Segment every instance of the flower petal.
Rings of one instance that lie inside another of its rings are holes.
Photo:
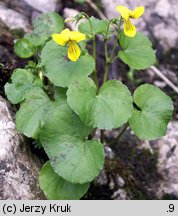
[[[129,15],[132,11],[127,8],[128,7],[122,6],[117,6],[116,10],[117,8],[117,10],[125,20],[128,20],[129,19]]]
[[[71,31],[70,34],[70,40],[74,41],[79,42],[86,39],[86,38],[85,34],[75,31]]]
[[[124,31],[125,35],[127,35],[129,37],[134,37],[136,33],[136,27],[131,23],[129,19],[126,21],[125,20],[124,27]]]
[[[80,56],[81,52],[81,51],[78,45],[75,41],[69,41],[68,44],[69,45],[68,52],[68,58],[72,61],[77,61]]]
[[[69,40],[70,31],[68,28],[64,30],[59,34],[53,34],[52,37],[55,42],[62,46],[65,46],[66,44]]]
[[[136,19],[142,16],[145,10],[146,9],[142,6],[138,7],[133,11],[130,13],[130,18]]]

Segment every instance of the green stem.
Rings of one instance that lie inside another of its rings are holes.
[[[83,12],[84,17],[85,16],[89,23],[91,31],[93,38],[93,57],[95,61],[95,64],[97,62],[96,53],[96,40],[92,26],[90,18],[87,14]],[[98,79],[97,75],[96,64],[95,65],[95,67],[92,74],[91,75],[91,76],[97,87],[97,90],[99,90],[99,86]]]
[[[111,61],[112,64],[118,57],[119,56],[115,56]]]
[[[122,18],[121,18],[118,25],[119,29],[118,27],[118,33],[113,47],[110,58],[109,58],[111,63],[112,62],[114,61],[112,60],[115,52],[116,48],[117,47],[120,34],[120,30],[122,23]],[[115,59],[115,58],[114,57],[114,59]]]
[[[117,136],[113,141],[113,142],[110,143],[109,146],[113,146],[116,142],[117,144],[119,140],[126,130],[128,128],[129,124],[127,122],[119,131],[118,135]]]
[[[108,60],[106,60],[105,67],[104,77],[103,80],[103,85],[107,80],[108,74],[109,64]]]
[[[104,74],[103,83],[105,83],[107,81],[108,73],[109,66],[110,62],[109,63],[108,48],[108,40],[109,28],[112,21],[110,20],[108,24],[107,30],[106,33],[106,37],[104,45],[105,53],[105,70]]]
[[[93,70],[92,77],[96,85],[98,90],[99,90],[99,87],[97,75],[96,65],[95,64],[94,72]],[[96,40],[94,36],[93,43],[93,57],[95,61],[96,64],[96,61],[97,60],[96,57]]]
[[[115,42],[111,53],[110,60],[112,61],[114,53],[115,53],[115,50],[117,46],[119,37],[119,32],[118,34]]]

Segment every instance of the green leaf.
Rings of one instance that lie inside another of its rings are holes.
[[[57,135],[60,136],[65,135],[76,136],[82,138],[80,139],[84,139],[91,133],[92,129],[93,128],[84,125],[84,124],[75,113],[71,110],[69,106],[66,102],[66,100],[64,104],[64,100],[57,100],[57,101],[53,103],[53,104],[48,111],[47,116],[45,119],[44,125],[41,131],[40,136],[42,140],[44,135],[45,139],[51,139],[51,136],[54,137]]]
[[[99,173],[103,166],[104,160],[104,153],[102,144],[95,140],[91,141],[84,141],[87,136],[91,133],[92,129],[84,125],[84,124],[79,118],[69,107],[67,103],[65,105],[64,103],[60,104],[57,102],[49,109],[48,117],[45,121],[44,125],[40,132],[40,139],[45,151],[50,159],[52,166],[56,173],[66,180],[74,183],[78,183],[82,184],[86,182],[92,181]]]
[[[17,40],[14,46],[14,50],[18,57],[19,56],[21,58],[29,58],[33,56],[35,52],[36,51],[34,46],[33,45],[28,39],[25,38]]]
[[[67,100],[71,108],[78,114],[81,119],[85,124],[93,127],[97,127],[101,129],[108,129],[120,127],[122,125],[127,122],[131,115],[133,107],[132,104],[132,98],[129,91],[128,91],[127,87],[120,82],[115,80],[110,80],[105,83],[101,88],[97,96],[96,93],[97,89],[93,81],[89,78],[84,77],[74,82],[69,86],[67,93]]]
[[[35,19],[33,23],[34,29],[34,30],[33,34],[37,36],[44,37],[44,36],[48,38],[53,34],[55,33],[59,33],[63,30],[64,26],[64,22],[61,16],[58,14],[54,12],[48,12],[50,13],[43,14],[39,16]]]
[[[25,34],[24,38],[29,40],[31,44],[36,47],[43,46],[46,41],[55,33],[59,33],[63,30],[64,26],[64,22],[61,16],[58,14],[54,12],[48,12],[50,13],[46,13],[39,16],[33,21],[34,30],[33,32],[29,34]]]
[[[40,186],[47,198],[51,200],[76,200],[81,198],[87,191],[89,187],[89,183],[81,184],[73,184],[64,180],[60,176],[56,174],[51,166],[49,161],[45,163],[41,171],[39,176],[39,180]]]
[[[54,99],[60,103],[63,104],[61,103],[66,103],[67,98],[66,94],[67,88],[55,87],[54,95]]]
[[[48,42],[47,42],[45,46],[42,50],[41,55],[41,60],[43,65],[44,63],[44,65],[49,61],[54,60],[52,59],[62,58],[63,61],[66,56],[67,52],[67,48],[65,47],[60,46],[55,42],[52,40]]]
[[[56,173],[66,180],[73,183],[79,183],[81,184],[92,181],[95,177],[99,175],[100,172],[103,167],[104,161],[104,152],[102,144],[96,140],[84,141],[77,137],[65,135],[66,136],[59,136],[57,133],[55,136],[47,137],[44,132],[41,137],[42,144],[49,158],[50,158],[51,164]]]
[[[139,87],[135,90],[133,98],[134,98],[134,102],[137,106],[134,110],[132,116],[129,121],[129,124],[131,128],[134,132],[140,139],[153,140],[163,136],[166,134],[167,125],[172,115],[173,109],[173,104],[171,98],[168,96],[158,88],[152,85],[148,84],[144,84]]]
[[[42,83],[39,81],[38,81],[39,79],[34,76],[29,70],[23,69],[16,69],[11,76],[12,84],[8,83],[6,83],[5,88],[5,92],[9,101],[14,104],[16,104],[24,100],[26,95],[32,88],[37,87],[37,86],[42,87]]]
[[[93,72],[95,65],[94,59],[89,55],[87,54],[82,56],[75,62],[71,61],[67,61],[65,57],[66,57],[67,53],[67,48],[65,47],[60,46],[52,40],[46,44],[42,51],[41,56],[42,62],[45,66],[45,73],[51,82],[57,86],[64,87],[68,87],[68,86],[72,81],[77,80],[82,76],[87,76],[91,74]]]
[[[106,35],[107,30],[109,22],[108,20],[101,20],[96,18],[92,16],[90,19],[91,24],[93,31],[92,33],[91,29],[90,24],[88,20],[84,22],[79,25],[79,31],[85,34],[91,34],[93,33],[94,35],[101,34],[104,36]]]
[[[120,40],[120,44],[123,50],[119,51],[118,55],[121,59],[121,60],[132,68],[137,70],[149,68],[150,66],[155,64],[156,60],[155,52],[152,48],[152,45],[149,39],[141,33],[136,32],[138,33],[136,35],[134,38],[128,37],[122,32],[120,35],[119,42]]]
[[[48,38],[50,37],[48,36],[43,36],[45,35],[42,36],[36,35],[33,33],[29,34],[25,34],[24,37],[26,40],[27,38],[29,42],[30,41],[31,44],[36,47],[43,46]]]
[[[49,106],[51,106],[51,102],[49,98],[43,90],[39,88],[36,88],[32,90],[26,95],[26,99],[22,104],[19,110],[16,114],[16,127],[18,131],[22,133],[26,136],[28,137],[37,138],[41,127],[42,127],[43,121]]]

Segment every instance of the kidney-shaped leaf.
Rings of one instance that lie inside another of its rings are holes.
[[[52,167],[51,166],[49,161],[45,163],[41,171],[39,176],[39,180],[40,186],[47,198],[51,200],[76,200],[81,198],[87,191],[89,187],[89,183],[81,184],[73,184],[69,182],[68,182],[55,173]]]
[[[94,179],[99,173],[103,165],[104,157],[103,148],[102,144],[97,141],[84,141],[86,137],[92,132],[92,128],[85,126],[78,116],[72,111],[67,103],[58,103],[58,101],[53,104],[48,113],[48,116],[45,120],[44,125],[40,132],[40,139],[45,151],[50,159],[52,166],[56,173],[60,175],[64,179],[73,183],[83,183],[88,182]]]
[[[41,58],[42,58],[42,62],[45,66],[45,73],[49,80],[57,86],[64,87],[68,87],[68,86],[72,81],[76,80],[82,76],[87,76],[91,74],[93,72],[95,65],[94,59],[89,55],[87,54],[82,56],[75,62],[66,60],[67,51],[67,47],[62,47],[53,41],[49,41],[45,46],[42,51]]]
[[[79,183],[81,184],[92,181],[95,177],[99,175],[100,172],[103,167],[104,161],[104,153],[103,146],[100,142],[96,140],[84,141],[78,137],[65,135],[66,136],[60,136],[57,134],[53,137],[45,134],[50,132],[43,130],[41,134],[40,139],[45,150],[45,151],[50,159],[53,168],[57,174],[66,180],[73,183]]]
[[[149,68],[151,65],[155,64],[156,60],[155,52],[152,48],[152,45],[149,39],[141,33],[137,33],[135,37],[134,38],[128,37],[122,32],[119,39],[122,50],[118,52],[120,53],[118,55],[124,63],[128,64],[130,68],[137,69],[137,70]]]
[[[133,107],[132,104],[132,98],[129,91],[125,85],[118,81],[114,80],[110,80],[105,83],[101,88],[97,96],[96,91],[97,93],[96,87],[93,81],[89,78],[84,77],[74,82],[69,86],[67,93],[67,100],[70,106],[80,117],[83,122],[87,125],[100,128],[101,129],[108,129],[120,127],[122,125],[127,122],[131,115]]]
[[[12,84],[8,83],[6,83],[5,88],[5,92],[9,101],[14,104],[16,104],[24,100],[25,99],[25,95],[29,92],[28,91],[32,89],[32,87],[38,86],[42,87],[37,82],[36,83],[37,79],[29,70],[23,69],[16,69],[11,76]]]
[[[49,98],[43,90],[39,88],[35,88],[29,92],[25,100],[22,104],[19,110],[16,114],[16,127],[18,131],[22,133],[28,137],[37,138],[40,129],[45,115],[48,109],[51,104],[51,102]]]
[[[144,84],[139,87],[135,90],[133,98],[134,98],[134,102],[136,105],[134,110],[132,116],[129,121],[129,124],[131,128],[140,139],[153,140],[160,137],[164,136],[166,133],[167,125],[172,115],[173,109],[173,104],[171,98],[168,96],[158,88],[152,85],[148,84]]]

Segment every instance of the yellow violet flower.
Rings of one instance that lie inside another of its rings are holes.
[[[75,31],[70,31],[68,28],[64,30],[59,34],[53,34],[52,37],[55,42],[62,46],[64,46],[68,45],[68,58],[73,61],[77,61],[80,56],[81,52],[79,45],[77,43],[83,40],[85,40],[85,34],[83,34],[79,32]]]
[[[138,7],[134,10],[133,11],[124,6],[117,6],[117,11],[120,13],[124,20],[124,31],[125,35],[127,35],[129,37],[134,37],[136,33],[136,27],[131,23],[130,18],[135,19],[137,19],[143,15],[145,8],[142,6]]]

